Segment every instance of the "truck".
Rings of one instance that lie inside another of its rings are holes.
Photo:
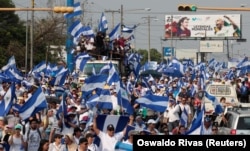
[[[93,69],[95,69],[95,73],[98,74],[99,74],[101,69],[105,66],[109,64],[111,61],[119,75],[121,74],[120,70],[121,71],[119,67],[120,67],[119,61],[113,60],[96,60],[92,58],[89,60],[88,60],[84,67],[83,71],[79,73],[79,81],[77,81],[81,83],[84,79],[85,79],[90,76],[93,75]],[[105,74],[110,74],[108,73],[102,73]]]

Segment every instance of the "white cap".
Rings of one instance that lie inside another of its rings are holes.
[[[156,124],[156,121],[152,119],[149,119],[147,123],[148,124]]]

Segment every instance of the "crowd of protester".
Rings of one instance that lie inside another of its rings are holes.
[[[63,87],[67,94],[66,98],[67,106],[67,118],[57,118],[57,113],[63,96],[62,93],[55,92],[56,88],[43,81],[38,82],[46,96],[57,98],[58,100],[48,101],[48,109],[38,113],[34,117],[30,117],[28,121],[23,121],[19,116],[19,112],[12,108],[6,117],[0,117],[0,135],[1,143],[0,148],[4,147],[6,151],[23,150],[34,151],[39,150],[43,151],[47,150],[51,151],[56,150],[67,150],[71,151],[80,150],[88,150],[92,151],[103,150],[111,150],[116,145],[113,143],[122,140],[127,143],[132,145],[133,135],[184,135],[191,123],[194,115],[201,105],[201,98],[197,95],[191,96],[191,87],[195,88],[197,93],[201,89],[196,78],[191,81],[185,79],[189,77],[171,79],[168,75],[160,78],[156,78],[152,81],[149,81],[151,89],[155,95],[164,96],[169,96],[168,106],[165,112],[162,113],[148,109],[147,108],[145,113],[145,108],[136,103],[135,100],[146,95],[148,88],[144,87],[141,82],[137,82],[130,96],[130,101],[135,111],[134,115],[130,115],[128,124],[136,128],[128,132],[129,136],[127,140],[123,140],[126,129],[119,133],[113,133],[116,128],[113,124],[107,126],[107,132],[98,129],[96,123],[96,118],[98,115],[93,113],[94,111],[89,109],[84,102],[81,89],[84,85],[84,81],[80,82],[72,77],[68,77]],[[247,77],[231,80],[222,81],[220,76],[216,75],[205,83],[223,83],[232,84],[239,93],[239,100],[243,100],[242,91],[249,90]],[[119,115],[125,115],[122,109],[117,103],[117,92],[112,84],[109,88],[111,92],[113,108],[113,110],[107,109],[101,109],[98,114]],[[218,133],[218,123],[214,122],[216,116],[206,116],[204,120],[204,135],[213,135]],[[24,104],[32,94],[32,91],[27,91],[23,85],[18,83],[15,91],[17,98],[16,103],[20,105]],[[187,124],[182,126],[180,119],[180,113],[183,109],[184,107],[188,114]],[[0,93],[1,101],[8,88],[10,83],[2,82],[0,86]],[[69,123],[72,133],[61,135],[61,129],[64,122]],[[122,83],[126,85],[128,81],[135,82],[133,77],[122,77]],[[177,94],[177,84],[181,79],[185,86],[181,86],[181,91]],[[102,150],[99,145],[93,142],[96,137],[100,137]],[[167,87],[172,90],[166,92]],[[92,121],[89,121],[92,117],[94,117]],[[223,104],[223,97],[221,100]]]

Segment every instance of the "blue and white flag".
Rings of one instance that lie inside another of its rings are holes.
[[[45,95],[42,91],[42,89],[40,86],[25,103],[19,110],[19,114],[22,120],[26,120],[30,117],[35,115],[38,112],[42,110],[47,108],[47,104]]]
[[[15,58],[13,55],[8,61],[7,65],[4,66],[0,69],[3,71],[4,71],[10,68],[16,68],[16,63]]]
[[[98,31],[105,33],[108,29],[108,22],[104,14],[105,13],[102,13],[98,27]]]
[[[56,75],[52,80],[50,84],[51,84],[55,86],[63,86],[67,77],[69,73],[69,70],[66,68],[62,68],[64,69],[60,69],[62,70],[58,73]]]
[[[115,133],[123,131],[125,127],[126,127],[129,120],[129,116],[124,116],[120,115],[122,116],[114,115],[98,115],[96,121],[97,121],[97,125],[98,129],[104,132],[106,132],[107,128],[108,125],[111,124],[113,125],[115,129]]]
[[[113,103],[112,105],[110,90],[108,89],[102,89],[101,93],[99,97],[98,106],[97,104],[98,108],[99,109],[113,109]]]
[[[193,119],[190,129],[186,132],[186,135],[202,135],[203,131],[204,120],[205,116],[205,107],[204,103],[201,107],[201,111],[197,114],[196,118]]]
[[[72,25],[68,28],[68,32],[72,34],[71,35],[74,37],[78,37],[76,36],[78,35],[80,31],[83,26],[80,20],[76,20],[76,21],[72,23]]]
[[[120,82],[121,85],[119,93],[121,94],[117,96],[121,96],[121,98],[118,98],[118,103],[126,112],[127,113],[131,115],[134,113],[134,110],[129,100],[128,94],[125,89],[122,85]]]
[[[14,68],[10,68],[6,70],[5,73],[12,81],[17,82],[21,82],[24,78],[21,73],[21,72],[17,70],[19,69]]]
[[[185,107],[184,105],[184,107],[181,114],[180,121],[181,125],[185,126],[186,127],[187,127],[188,121],[188,113]]]
[[[151,94],[147,94],[147,95],[141,97],[137,99],[136,100],[135,102],[140,104],[140,105],[145,107],[148,108],[149,108],[155,111],[162,112],[166,111],[166,110],[168,103],[168,97],[163,96],[159,96]]]
[[[58,120],[63,117],[66,117],[67,115],[67,108],[65,96],[63,96],[63,100],[62,98],[58,111],[57,109],[56,117]],[[59,114],[63,114],[63,116],[61,115]]]
[[[73,7],[74,7],[74,11],[71,13],[65,13],[64,16],[66,19],[72,18],[76,16],[81,15],[83,13],[80,2],[76,2]]]
[[[81,35],[93,37],[94,36],[94,32],[90,26],[83,26],[75,33],[75,37],[78,39]]]
[[[93,75],[91,76],[86,79],[85,78],[85,83],[83,88],[82,91],[89,92],[87,91],[91,91],[97,88],[103,89],[106,83],[108,76],[109,75]]]
[[[210,100],[212,104],[214,107],[215,113],[219,114],[223,112],[223,107],[222,106],[216,97],[209,94],[207,93],[209,92],[205,92],[205,97],[209,100]]]
[[[46,63],[45,61],[41,61],[40,63],[35,66],[29,74],[35,75],[37,73],[44,72],[45,73],[47,68]]]
[[[135,24],[133,27],[129,27],[124,25],[122,27],[122,32],[128,33],[132,33],[137,26]]]
[[[12,83],[8,90],[5,94],[2,101],[0,101],[0,116],[6,116],[9,112],[9,111],[12,106],[13,102],[16,97],[15,92],[15,83]]]
[[[110,33],[110,35],[109,33],[110,41],[112,41],[118,38],[119,38],[120,34],[119,36],[119,31],[120,23],[118,23],[115,27]]]
[[[90,58],[89,54],[85,53],[82,53],[77,56],[76,57],[75,64],[76,70],[79,70],[83,72],[84,67],[87,62]]]

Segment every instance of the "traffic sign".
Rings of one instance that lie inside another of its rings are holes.
[[[174,56],[174,47],[163,47],[164,52],[163,50],[164,54],[165,55],[163,56],[168,57]]]

